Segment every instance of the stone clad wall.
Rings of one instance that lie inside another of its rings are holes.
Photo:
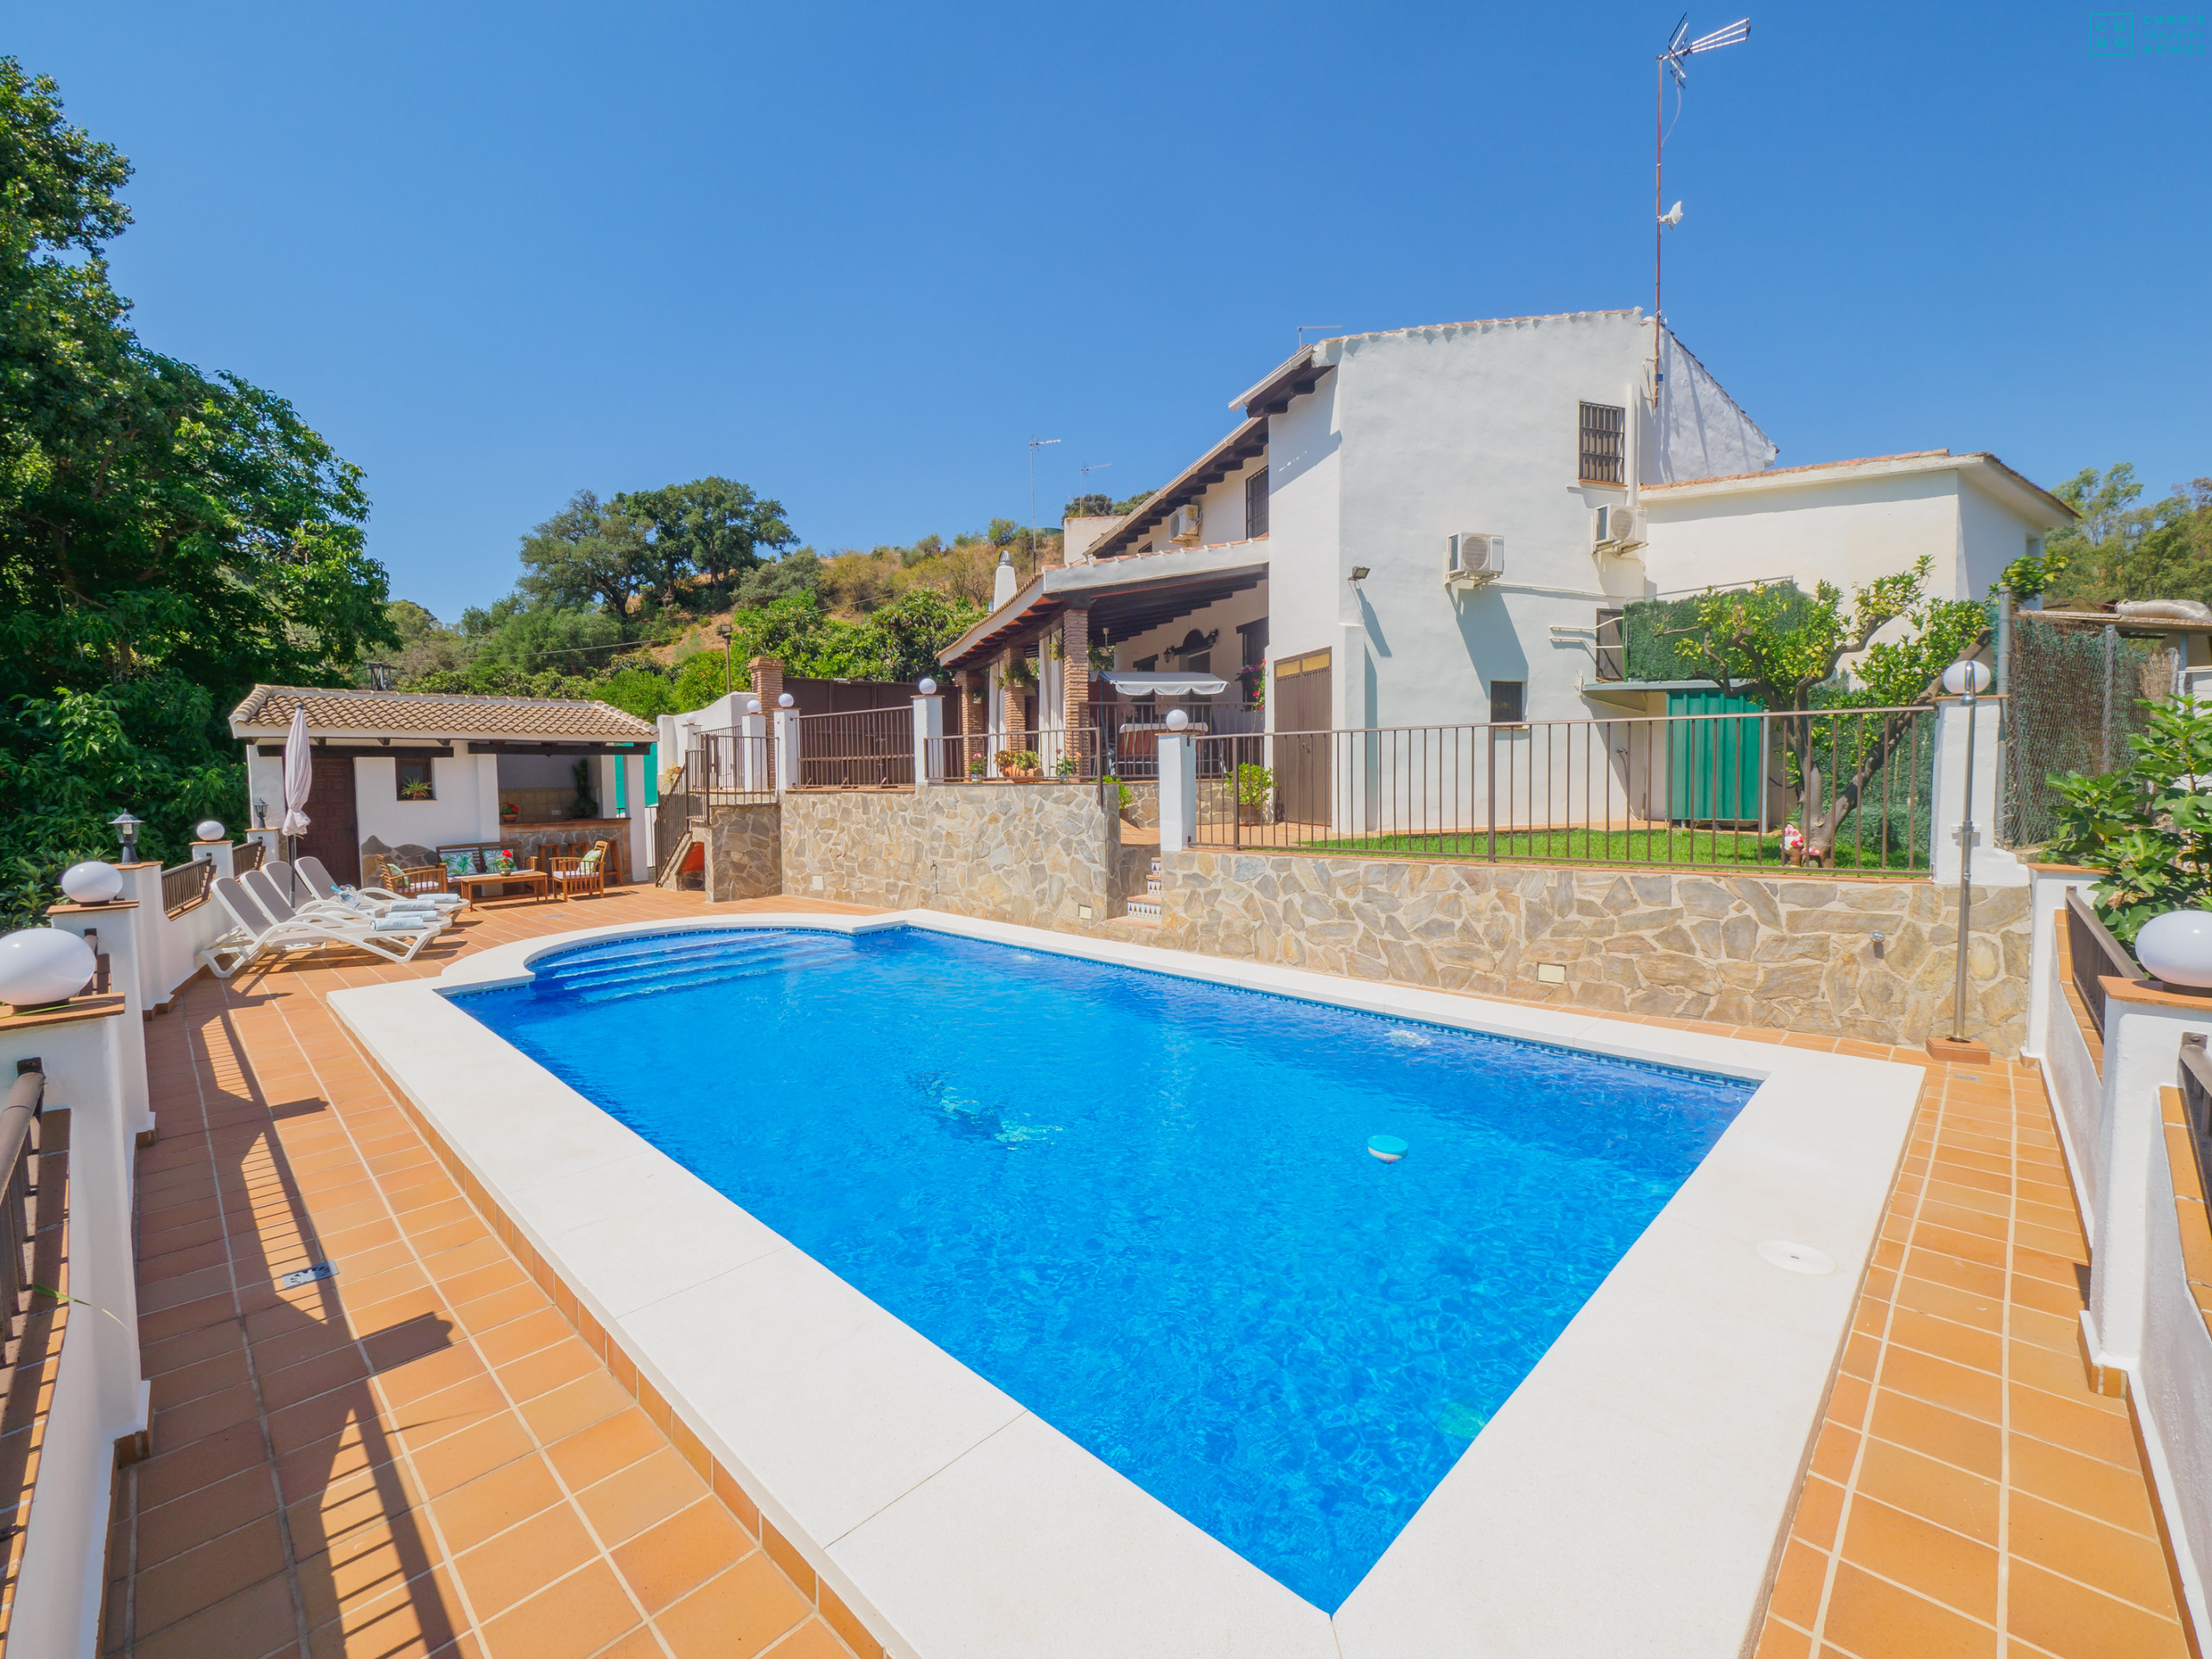
[[[1920,881],[1758,878],[1717,874],[1447,864],[1191,851],[1164,857],[1160,945],[1336,973],[1560,1004],[1909,1044],[1949,1031],[1957,893]],[[2023,1041],[2030,950],[2028,888],[1977,888],[1969,948],[1970,1005],[1967,1033],[2009,1057]],[[1536,978],[1540,963],[1563,965],[1567,982],[1549,985]],[[1875,932],[1885,934],[1882,957],[1874,956]]]
[[[772,803],[713,807],[708,823],[705,871],[707,896],[713,901],[723,901],[779,894],[782,891],[780,807]]]
[[[1011,783],[933,787],[909,792],[791,791],[781,801],[784,892],[894,908],[931,907],[962,915],[1047,927],[1081,927],[1079,908],[1087,905],[1095,921],[1119,910],[1109,879],[1120,864],[1118,819],[1104,809],[1096,784]]]
[[[776,892],[898,908],[918,907],[1344,975],[1566,1005],[1914,1045],[1950,1030],[1956,893],[1928,882],[1447,863],[1191,850],[1163,857],[1163,924],[1156,930],[1119,922],[1126,897],[1141,896],[1153,848],[1122,846],[1120,822],[1095,785],[1037,783],[938,787],[908,792],[790,791],[778,805],[717,810],[709,838],[709,891],[716,899]],[[1983,887],[1975,893],[1967,1033],[2009,1058],[2023,1041],[2029,969],[2029,889]],[[1538,979],[1540,963],[1562,967],[1564,984]]]

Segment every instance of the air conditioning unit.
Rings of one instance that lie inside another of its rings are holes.
[[[1607,505],[1594,508],[1592,517],[1593,550],[1623,552],[1643,545],[1647,537],[1645,515],[1624,505]]]
[[[1503,537],[1483,532],[1462,532],[1447,537],[1444,579],[1447,588],[1472,589],[1497,578],[1503,574],[1504,561]]]
[[[1186,545],[1198,543],[1201,538],[1202,515],[1198,505],[1192,504],[1176,509],[1170,518],[1170,535],[1174,542]]]

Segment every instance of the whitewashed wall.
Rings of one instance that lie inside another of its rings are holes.
[[[2005,566],[2041,537],[2041,530],[1948,470],[1846,476],[1793,484],[1778,482],[1738,493],[1680,495],[1669,490],[1646,491],[1641,501],[1650,523],[1645,567],[1656,590],[1669,593],[1701,586],[1792,579],[1808,590],[1823,578],[1847,589],[1909,568],[1922,555],[1932,559],[1930,590],[1947,599],[1981,599]]]

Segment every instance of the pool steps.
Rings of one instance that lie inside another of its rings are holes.
[[[1164,920],[1163,903],[1159,898],[1163,887],[1160,860],[1155,856],[1151,861],[1146,881],[1147,899],[1131,899],[1126,902],[1124,919],[1130,924],[1148,927],[1158,927]]]
[[[592,1004],[802,969],[843,959],[848,954],[843,940],[783,934],[681,939],[667,938],[642,941],[635,948],[549,962],[536,971],[536,988],[541,995],[558,995]]]

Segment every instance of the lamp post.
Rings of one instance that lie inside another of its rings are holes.
[[[732,626],[724,624],[716,630],[724,644],[725,651],[725,691],[728,696],[734,689],[734,673],[732,663]]]
[[[121,847],[120,862],[125,866],[137,862],[137,835],[142,823],[126,810],[108,822],[118,833]]]
[[[1968,949],[1971,898],[1971,860],[1975,831],[1973,816],[1977,695],[1990,685],[1990,671],[1979,661],[1961,660],[1945,669],[1942,681],[1947,691],[1963,699],[1967,728],[1964,790],[1960,830],[1961,866],[1952,1041],[1965,1044],[1966,1002],[1968,986]]]

